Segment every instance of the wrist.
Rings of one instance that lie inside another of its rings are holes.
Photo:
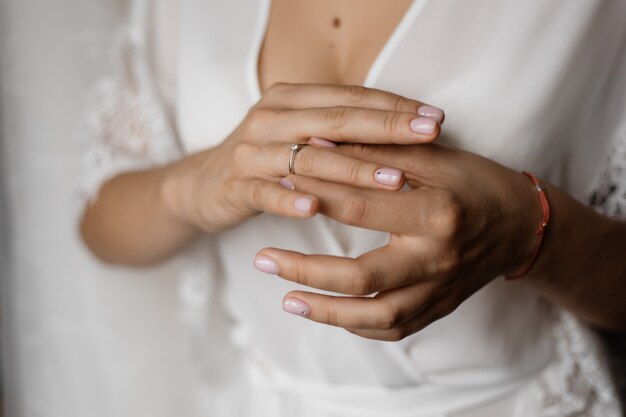
[[[523,172],[518,175],[518,181],[522,181],[517,189],[518,198],[515,205],[518,209],[514,218],[519,219],[516,223],[518,227],[514,228],[515,230],[513,255],[508,269],[505,274],[508,279],[515,279],[524,277],[533,269],[542,247],[549,218],[549,205],[543,184],[530,173]]]
[[[198,210],[196,210],[197,204],[195,200],[199,194],[196,190],[201,168],[200,159],[197,154],[184,158],[163,168],[163,174],[159,189],[159,195],[161,203],[169,215],[178,221],[191,227],[198,228],[201,223],[197,216]]]

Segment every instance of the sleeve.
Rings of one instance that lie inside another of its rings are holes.
[[[107,180],[124,171],[139,170],[167,163],[179,158],[183,154],[172,121],[168,116],[167,105],[152,68],[149,53],[149,34],[146,22],[149,14],[148,5],[152,2],[134,1],[128,21],[118,32],[108,58],[108,74],[98,82],[92,94],[83,136],[83,175],[80,181],[80,199],[83,204],[96,199],[101,185]]]
[[[604,64],[608,70],[608,83],[599,90],[603,93],[599,96],[606,104],[600,120],[609,139],[608,144],[603,150],[604,154],[604,159],[594,177],[593,186],[587,196],[589,205],[599,213],[617,220],[626,221],[626,90],[624,86],[626,82],[626,31],[623,25],[615,27],[614,36],[616,48],[614,60]],[[626,19],[626,7],[620,7],[621,19],[622,24]]]
[[[598,212],[618,220],[626,221],[626,124],[625,122],[616,140],[613,144],[605,160],[603,168],[594,188],[589,198],[589,205]]]

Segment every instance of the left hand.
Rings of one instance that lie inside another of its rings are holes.
[[[267,247],[257,254],[254,264],[270,265],[283,278],[315,288],[351,296],[332,296],[302,291],[292,291],[284,298],[284,307],[288,311],[321,323],[342,327],[353,333],[367,338],[391,341],[401,340],[452,312],[462,302],[497,276],[515,273],[529,261],[536,243],[534,232],[542,217],[536,189],[530,180],[520,173],[475,154],[434,144],[406,146],[340,145],[336,151],[356,158],[402,169],[412,190],[402,191],[371,190],[331,183],[296,175],[289,177],[298,191],[318,196],[322,213],[345,224],[391,233],[389,244],[355,258],[304,254]]]

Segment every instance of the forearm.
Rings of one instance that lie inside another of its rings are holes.
[[[155,264],[167,258],[195,239],[200,234],[199,229],[175,214],[171,208],[169,190],[171,177],[181,170],[187,162],[183,160],[170,165],[149,170],[123,173],[104,183],[95,202],[86,207],[80,227],[84,242],[97,257],[108,263],[134,265],[138,266]]]
[[[613,220],[596,213],[553,186],[544,184],[550,202],[551,218],[539,256],[529,275],[522,280],[552,301],[568,309],[591,324],[626,331],[626,223]]]

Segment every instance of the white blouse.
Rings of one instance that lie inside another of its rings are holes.
[[[283,295],[299,285],[260,273],[251,266],[255,254],[261,247],[272,246],[312,253],[355,256],[387,242],[387,234],[344,226],[322,216],[298,221],[263,214],[231,230],[206,238],[180,257],[187,259],[179,272],[187,278],[180,297],[195,348],[191,358],[198,366],[198,397],[209,416],[391,416],[619,416],[615,396],[593,336],[572,317],[548,304],[522,285],[497,279],[464,302],[454,313],[398,343],[364,340],[342,330],[285,314],[280,307]],[[439,142],[476,152],[512,168],[529,170],[608,214],[626,219],[626,6],[625,2],[514,0],[415,0],[367,73],[365,84],[431,103],[446,110],[446,122]],[[270,0],[232,0],[221,2],[204,0],[156,1],[134,1],[132,17],[116,48],[111,75],[100,85],[99,108],[92,119],[94,145],[89,149],[87,187],[93,197],[102,181],[118,172],[165,163],[185,154],[213,146],[224,140],[260,97],[256,63],[269,12]]]

